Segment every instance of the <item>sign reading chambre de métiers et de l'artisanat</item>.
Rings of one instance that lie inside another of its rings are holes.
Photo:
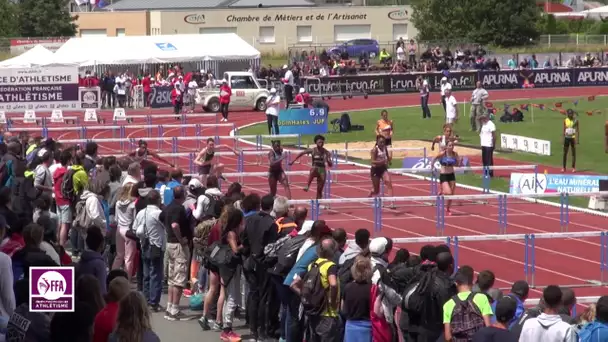
[[[0,110],[7,111],[43,110],[62,109],[80,109],[79,90],[78,68],[67,66],[50,66],[48,67],[18,68],[0,68]]]
[[[367,20],[367,13],[357,13],[353,14],[343,13],[330,12],[325,13],[302,15],[283,14],[265,15],[261,16],[253,15],[229,15],[226,17],[226,21],[232,23],[244,23],[249,22],[253,23],[258,22],[281,22],[324,21],[354,21]]]

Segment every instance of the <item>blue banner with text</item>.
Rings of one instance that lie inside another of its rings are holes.
[[[280,110],[278,119],[279,129],[281,134],[296,134],[307,135],[324,134],[328,132],[328,114],[325,108],[310,108],[306,109],[286,109]]]

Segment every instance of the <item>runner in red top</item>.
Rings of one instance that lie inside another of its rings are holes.
[[[145,77],[141,81],[144,94],[144,105],[145,107],[149,107],[151,102],[150,100],[151,90],[152,81],[151,74],[147,73]]]
[[[220,110],[222,114],[222,122],[227,122],[228,120],[228,109],[232,92],[230,87],[226,79],[222,79],[222,84],[220,87]]]

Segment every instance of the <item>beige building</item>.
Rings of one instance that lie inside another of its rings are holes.
[[[235,32],[263,53],[278,54],[285,54],[290,47],[296,46],[301,49],[307,46],[322,45],[330,46],[353,39],[362,38],[375,39],[382,44],[392,42],[401,37],[405,39],[416,37],[417,31],[410,22],[411,6],[384,7],[341,6],[323,7],[259,8],[208,9],[175,11],[160,10],[156,11],[79,13],[78,23],[80,36],[103,34],[110,36],[133,35],[201,34]]]

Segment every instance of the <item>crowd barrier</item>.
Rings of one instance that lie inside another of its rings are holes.
[[[454,91],[475,89],[476,82],[480,81],[486,90],[501,89],[570,87],[583,86],[608,86],[608,68],[558,68],[555,69],[511,70],[489,71],[450,71],[448,77]],[[348,92],[360,92],[371,95],[386,94],[410,93],[418,92],[415,81],[420,77],[428,81],[433,91],[439,91],[441,79],[446,75],[437,72],[430,73],[384,74],[374,74],[343,76],[334,76],[321,78],[303,77],[302,82],[307,91],[313,95],[332,94]]]
[[[382,221],[384,208],[394,205],[413,206],[433,206],[436,210],[435,216],[436,236],[443,236],[445,232],[445,206],[446,200],[458,201],[473,204],[487,204],[495,200],[498,213],[498,234],[506,234],[508,226],[508,206],[511,201],[517,199],[524,199],[529,200],[551,198],[559,198],[560,221],[560,228],[561,232],[567,232],[570,221],[570,197],[608,196],[608,191],[599,191],[597,192],[557,193],[523,194],[490,194],[468,195],[452,195],[448,196],[440,195],[418,196],[359,198],[329,198],[309,200],[290,200],[289,203],[293,205],[306,205],[310,207],[310,213],[313,220],[319,219],[322,211],[344,209],[339,204],[355,204],[357,208],[371,208],[373,215],[373,226],[375,235],[382,231]]]

